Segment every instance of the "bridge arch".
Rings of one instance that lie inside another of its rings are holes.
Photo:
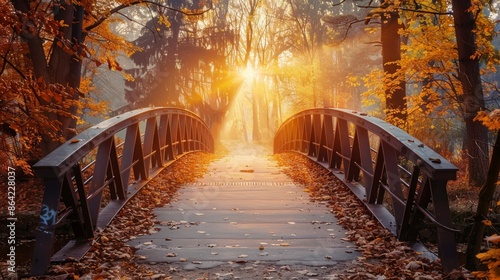
[[[310,158],[329,170],[346,184],[351,190],[366,206],[385,228],[389,229],[401,241],[413,242],[417,240],[417,227],[425,216],[437,226],[438,253],[444,272],[449,272],[458,267],[454,230],[452,226],[448,198],[446,189],[447,181],[456,179],[457,168],[417,139],[399,128],[366,114],[344,109],[323,108],[305,110],[292,116],[283,123],[276,132],[274,140],[274,153],[288,152],[297,152]],[[391,202],[392,212],[383,206],[384,201],[388,196]]]
[[[33,168],[37,177],[43,178],[45,187],[31,266],[31,275],[44,275],[52,259],[61,261],[81,258],[90,248],[88,240],[93,238],[95,229],[107,226],[126,202],[163,169],[180,157],[190,152],[199,151],[214,152],[214,140],[210,129],[200,117],[187,110],[176,108],[157,107],[139,109],[116,116],[89,128],[62,145],[35,164]],[[76,240],[70,242],[52,257],[55,230],[65,219],[70,221]],[[101,201],[105,189],[109,190],[111,201],[102,208]],[[88,163],[82,164],[84,159],[88,159]]]

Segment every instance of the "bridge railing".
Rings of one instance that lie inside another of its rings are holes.
[[[417,139],[398,128],[374,117],[344,109],[325,109],[307,109],[287,119],[279,128],[274,139],[274,153],[292,151],[304,154],[322,165],[344,181],[380,222],[394,234],[399,240],[413,242],[417,240],[419,223],[426,217],[436,225],[439,255],[444,272],[448,272],[458,267],[454,230],[452,226],[448,198],[446,189],[447,181],[456,179],[457,168]]]
[[[93,238],[96,229],[106,227],[126,202],[164,168],[181,156],[193,151],[202,151],[213,152],[214,141],[210,130],[200,117],[189,111],[182,109],[161,107],[140,109],[125,113],[102,122],[84,131],[65,143],[34,165],[35,175],[44,179],[45,187],[32,261],[31,275],[43,275],[52,261],[63,261],[79,259],[87,252],[90,247],[88,240]],[[71,224],[75,238],[52,257],[56,227],[66,221]],[[107,203],[103,202],[106,196]]]

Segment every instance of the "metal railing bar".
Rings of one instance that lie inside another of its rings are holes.
[[[381,181],[379,181],[379,184],[390,194],[391,198],[395,199],[395,201],[404,206],[406,205],[406,202],[393,193],[387,184],[386,184]]]
[[[146,155],[144,155],[144,158],[145,160],[151,158],[155,153],[156,155],[156,152],[158,151],[154,150],[152,152]]]
[[[93,178],[95,176],[92,175],[90,176],[84,181],[83,185],[87,185]]]
[[[411,176],[412,174],[411,172],[402,166],[403,165],[398,164],[398,168],[402,171],[406,173],[406,174]]]
[[[410,186],[411,185],[402,178],[399,178],[400,182],[406,187],[409,188]]]
[[[409,188],[410,187],[410,183],[405,180],[402,178],[400,178],[400,182],[404,184],[405,186]],[[420,184],[422,183],[421,179],[419,179],[416,181]],[[418,194],[418,191],[417,192]]]
[[[114,175],[113,177],[105,181],[104,184],[86,197],[87,200],[91,199],[96,195],[97,195],[102,192],[104,188],[108,186],[114,181],[115,177]]]
[[[434,224],[439,227],[450,232],[458,233],[460,230],[449,227],[445,225],[444,225],[436,220],[435,215],[430,212],[426,209],[417,204],[415,204],[415,207],[423,214]]]
[[[406,174],[411,176],[412,174],[411,172],[405,169],[400,165],[397,166],[399,167],[401,171],[405,172]],[[402,178],[400,176],[400,181],[407,187],[409,187],[409,183]],[[418,179],[418,183],[422,183],[421,179]]]
[[[83,172],[85,171],[93,165],[95,164],[96,160],[95,158],[93,161],[92,161],[80,170]]]
[[[121,169],[121,173],[120,175],[126,172],[130,171],[130,169],[134,167],[139,161],[140,160],[136,160],[132,162],[132,164],[127,167]]]
[[[359,162],[354,162],[355,165],[359,168],[360,168],[361,171],[363,171],[363,175],[368,175],[372,177],[373,179],[374,175],[374,174],[370,172],[365,169],[359,164],[357,163]]]
[[[435,219],[435,215],[430,212],[426,209],[412,202],[419,211],[423,214],[434,224],[439,227],[451,232],[459,232],[461,231],[444,225],[440,223]],[[405,202],[398,197],[394,195],[394,194],[387,185],[381,182],[379,182],[384,189],[390,194],[392,199],[393,197],[397,202],[403,205],[405,205],[409,202]]]
[[[347,156],[345,156],[338,152],[336,152],[337,155],[344,159],[350,160],[351,158]]]
[[[62,210],[62,211],[57,214],[58,218],[54,224],[52,226],[53,228],[57,226],[70,215],[74,212],[74,209],[71,207],[69,207]]]

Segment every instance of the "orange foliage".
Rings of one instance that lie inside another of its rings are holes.
[[[489,113],[488,113],[484,111],[480,111],[476,117],[475,119],[476,121],[480,121],[487,127],[491,130],[499,130],[500,128],[500,109],[496,109]]]
[[[31,174],[29,166],[42,156],[42,146],[48,142],[54,143],[53,148],[76,133],[75,123],[81,123],[80,114],[85,108],[94,113],[102,112],[105,107],[104,103],[96,103],[88,95],[92,88],[91,77],[84,78],[71,76],[70,70],[76,65],[77,69],[72,73],[81,73],[81,67],[74,62],[86,63],[87,73],[91,73],[98,66],[105,63],[112,69],[120,71],[121,67],[116,60],[116,52],[121,51],[129,55],[137,50],[133,45],[111,32],[107,22],[113,22],[110,12],[118,5],[128,6],[129,1],[106,2],[97,0],[66,2],[31,1],[27,7],[24,2],[14,0],[0,0],[0,28],[2,32],[0,36],[0,128],[0,159],[24,170],[26,174]],[[63,20],[54,15],[54,10],[60,10],[59,14],[66,12],[65,6],[76,7],[81,4],[85,11],[81,38],[83,43],[79,44],[69,32],[75,23]]]
[[[133,5],[155,5],[165,9],[170,9],[160,3],[155,3],[151,1],[129,0],[108,1],[104,0],[66,0],[46,1],[0,0],[0,79],[0,126],[5,129],[0,130],[0,158],[22,167],[29,173],[29,163],[36,160],[53,150],[62,142],[66,141],[76,133],[76,123],[83,123],[79,116],[84,112],[100,113],[107,106],[103,103],[95,103],[89,95],[93,88],[91,80],[96,68],[103,64],[111,70],[123,71],[117,60],[117,53],[122,53],[129,56],[139,49],[112,30],[112,26],[119,24],[124,19],[114,16]],[[85,77],[81,76],[83,65],[85,65]],[[130,80],[132,76],[124,74],[125,78]],[[166,21],[162,23],[168,25]]]

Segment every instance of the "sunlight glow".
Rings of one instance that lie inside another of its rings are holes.
[[[241,70],[241,74],[242,78],[243,78],[247,81],[251,81],[256,77],[257,73],[255,69],[251,66],[250,65],[245,68],[246,69]]]

